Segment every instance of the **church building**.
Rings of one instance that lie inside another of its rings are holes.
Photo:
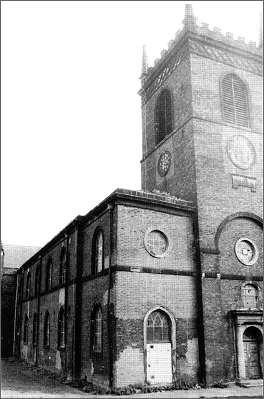
[[[142,130],[141,191],[118,189],[84,216],[78,216],[24,264],[17,272],[15,351],[17,357],[71,379],[85,378],[98,385],[118,387],[134,384],[168,384],[182,380],[211,384],[218,381],[262,379],[263,373],[263,330],[263,302],[262,193],[263,187],[262,162],[262,44],[248,43],[242,38],[234,39],[231,33],[222,34],[218,28],[210,30],[207,24],[198,25],[190,5],[186,5],[183,26],[152,67],[148,67],[144,53],[140,94],[142,101]]]

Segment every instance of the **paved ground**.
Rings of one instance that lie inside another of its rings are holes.
[[[9,360],[2,360],[1,397],[6,398],[80,398],[84,397],[97,399],[99,396],[89,394],[82,391],[63,384],[42,372],[26,366],[22,363]],[[241,388],[235,385],[231,387],[223,389],[216,388],[182,391],[170,391],[147,394],[139,394],[127,396],[122,396],[121,398],[176,398],[181,399],[188,398],[210,398],[212,399],[221,397],[230,398],[242,398],[258,399],[262,398],[262,388],[257,387],[253,388]],[[121,396],[105,395],[101,395],[100,398],[119,398]]]

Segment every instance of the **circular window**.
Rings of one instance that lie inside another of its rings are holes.
[[[258,251],[256,246],[250,239],[246,238],[241,238],[236,242],[235,247],[235,252],[237,257],[239,261],[245,265],[252,265],[257,261],[258,255]]]
[[[165,234],[158,230],[153,230],[149,232],[148,232],[145,237],[145,247],[150,254],[151,255],[156,257],[160,257],[164,256],[168,248],[168,240]]]

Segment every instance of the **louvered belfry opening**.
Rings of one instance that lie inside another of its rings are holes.
[[[222,90],[223,112],[223,119],[227,122],[246,127],[249,127],[249,116],[248,97],[246,85],[242,81],[240,78],[233,74],[229,74],[225,76],[222,82]]]
[[[155,116],[156,139],[156,144],[162,141],[168,134],[172,132],[173,128],[172,107],[172,99],[170,91],[168,89],[164,89],[160,94],[157,100]]]

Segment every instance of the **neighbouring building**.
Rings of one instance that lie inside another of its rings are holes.
[[[40,249],[40,247],[9,245],[1,245],[1,358],[10,357],[13,355],[14,329],[15,309],[15,305],[17,270],[24,262]]]
[[[138,383],[163,384],[184,379],[209,383],[221,380],[257,379],[263,376],[262,346],[263,301],[262,196],[262,45],[233,38],[232,33],[222,34],[219,29],[209,30],[207,23],[198,26],[191,7],[187,4],[183,26],[152,68],[148,68],[144,54],[140,93],[142,100],[142,189],[138,191],[118,189],[85,216],[78,216],[18,270],[15,352],[18,357],[61,374],[69,379],[84,378],[95,383],[117,387]]]

